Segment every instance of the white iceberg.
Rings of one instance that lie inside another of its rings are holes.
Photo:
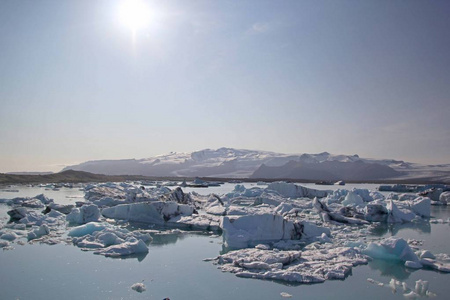
[[[100,216],[100,211],[97,206],[97,205],[92,204],[90,205],[83,205],[82,207],[78,208],[73,208],[71,212],[66,216],[66,220],[70,223],[80,224],[84,224],[90,222],[96,222],[99,220]]]
[[[91,234],[94,232],[104,230],[107,226],[107,224],[100,223],[94,222],[90,222],[88,223],[80,226],[74,227],[69,231],[68,236],[75,237],[79,237]]]
[[[45,235],[47,235],[51,232],[50,231],[49,227],[45,224],[42,225],[34,229],[28,233],[28,240],[31,240],[40,238]]]
[[[274,182],[269,184],[266,190],[271,190],[275,191],[284,197],[295,198],[304,198],[302,197],[311,198],[317,197],[319,198],[326,197],[329,192],[331,191],[327,191],[312,189],[301,186],[296,185],[292,183],[282,182]]]
[[[105,217],[115,219],[127,220],[134,222],[157,224],[161,225],[172,218],[179,215],[189,216],[194,212],[194,208],[192,206],[184,204],[179,204],[172,201],[168,202],[158,201],[153,202],[129,204],[125,204],[103,209],[101,213]]]
[[[117,257],[126,256],[134,254],[140,254],[150,252],[147,246],[141,239],[131,238],[125,242],[117,245],[113,245],[106,248],[95,251],[94,254],[98,254],[103,255],[107,257]]]
[[[330,235],[330,232],[328,228],[319,227],[309,222],[303,221],[291,221],[278,214],[268,213],[237,216],[228,216],[222,217],[220,225],[223,231],[224,240],[226,245],[231,248],[244,248],[262,242],[276,242],[282,240],[296,240],[310,238],[321,235],[323,233]]]
[[[256,249],[243,249],[229,252],[223,255],[218,256],[215,260],[219,267],[222,271],[234,273],[238,277],[286,281],[300,283],[319,283],[331,279],[343,279],[350,274],[352,267],[368,263],[368,258],[360,253],[359,250],[346,247],[333,247],[335,248],[326,249],[299,251],[287,251]]]

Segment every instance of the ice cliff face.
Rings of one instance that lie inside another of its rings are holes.
[[[397,160],[361,158],[357,155],[335,155],[325,152],[314,154],[304,154],[292,155],[265,151],[247,150],[229,148],[207,149],[190,153],[180,153],[172,152],[168,154],[142,159],[108,160],[90,161],[67,167],[63,170],[75,170],[110,175],[178,176],[193,177],[198,176],[242,178],[250,177],[259,178],[286,178],[312,180],[360,180],[405,179],[424,178],[422,179],[450,182],[450,165],[426,166]]]

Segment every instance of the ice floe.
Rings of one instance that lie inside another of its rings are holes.
[[[289,282],[306,283],[319,283],[331,279],[343,279],[348,275],[353,267],[362,264],[368,263],[368,257],[360,253],[359,250],[347,247],[339,247],[327,249],[298,251],[281,251],[277,249],[269,250],[261,249],[257,247],[232,251],[225,254],[221,255],[214,259],[215,262],[223,272],[230,272],[239,277],[276,280],[281,280]]]

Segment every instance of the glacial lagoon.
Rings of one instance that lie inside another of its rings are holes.
[[[447,299],[450,288],[448,284],[449,274],[427,269],[412,270],[399,263],[375,259],[364,265],[356,266],[344,280],[328,280],[323,283],[313,284],[295,284],[277,281],[240,278],[231,273],[220,271],[217,265],[203,259],[216,257],[224,252],[223,239],[214,233],[188,232],[176,230],[171,233],[162,235],[153,235],[153,241],[148,245],[149,253],[120,258],[110,258],[94,254],[90,251],[84,251],[68,242],[64,242],[51,245],[36,243],[12,243],[10,250],[0,251],[0,299],[163,299],[167,297],[172,299],[283,299],[282,294],[292,295],[292,299],[405,299],[403,292],[399,289],[395,293],[388,283],[393,279],[403,282],[413,290],[417,280],[425,280],[429,282],[429,291],[437,295],[432,299]],[[429,250],[433,253],[443,253],[450,254],[450,227],[447,221],[450,216],[450,206],[431,206],[431,220],[417,223],[391,224],[379,224],[370,234],[377,237],[386,237],[393,236],[421,241],[419,248]],[[32,197],[43,193],[57,203],[70,204],[83,200],[84,192],[76,188],[62,188],[58,191],[37,187],[11,187],[19,192],[0,192],[0,198],[7,199],[18,197]],[[225,184],[219,187],[201,188],[184,188],[184,192],[211,193],[223,194],[233,190],[235,184]],[[379,185],[348,185],[343,187],[303,184],[307,187],[326,190],[340,188],[350,189],[354,187],[374,190]],[[0,219],[2,227],[10,219],[6,212],[12,207],[0,203]],[[146,291],[139,293],[131,289],[132,285],[139,282],[145,283]],[[248,189],[256,184],[243,183]],[[142,229],[149,229],[154,227],[142,225]],[[375,283],[384,283],[383,287]]]

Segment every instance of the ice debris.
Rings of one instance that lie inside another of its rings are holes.
[[[406,282],[402,282],[392,278],[388,284],[383,283],[367,277],[367,281],[378,286],[383,287],[385,286],[391,289],[392,293],[396,293],[398,292],[402,293],[405,298],[410,299],[426,298],[430,297],[434,297],[437,295],[429,290],[429,285],[428,281],[425,281],[420,279],[415,282],[414,288],[409,287]]]
[[[296,251],[281,251],[277,249],[269,250],[250,248],[232,251],[222,255],[218,256],[215,260],[219,267],[224,272],[230,272],[239,277],[276,280],[281,280],[289,282],[306,283],[319,283],[331,279],[344,279],[350,272],[353,266],[368,263],[368,258],[359,252],[359,250],[347,247],[334,247],[336,248],[314,250]]]
[[[73,208],[70,213],[66,216],[66,220],[70,223],[80,224],[84,224],[90,222],[94,222],[99,221],[100,216],[100,212],[96,204],[92,204],[90,205],[84,205],[79,208]]]
[[[95,251],[94,254],[98,254],[103,255],[107,257],[118,257],[125,256],[133,254],[137,254],[148,253],[149,250],[146,244],[140,239],[131,238],[126,241],[120,244],[110,246],[106,248]]]
[[[94,254],[98,254],[110,257],[114,257],[125,256],[133,254],[140,254],[149,252],[146,244],[152,240],[151,236],[147,233],[142,233],[139,231],[132,231],[105,223],[91,222],[74,228],[69,232],[69,236],[73,237],[72,242],[77,246],[85,250],[95,250]]]
[[[137,292],[141,293],[145,291],[146,291],[146,286],[142,283],[136,283],[131,286],[131,289],[136,291]]]

